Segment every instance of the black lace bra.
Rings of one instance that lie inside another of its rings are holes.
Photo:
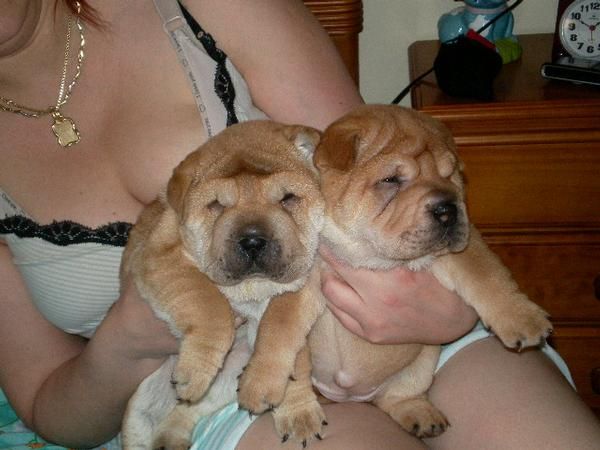
[[[96,228],[92,228],[70,221],[65,221],[55,222],[45,225],[40,225],[31,219],[21,215],[14,215],[0,220],[0,235],[5,234],[13,234],[21,238],[40,238],[55,245],[64,246],[83,243],[97,243],[115,246],[125,246],[132,224],[125,222],[113,222]]]

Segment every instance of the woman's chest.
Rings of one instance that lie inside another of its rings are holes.
[[[80,142],[68,148],[60,148],[52,132],[50,117],[34,119],[4,112],[0,118],[0,134],[4,136],[0,169],[0,185],[32,216],[43,223],[56,219],[69,219],[89,225],[95,225],[115,220],[134,220],[142,206],[152,200],[166,182],[177,163],[204,141],[204,130],[192,93],[175,53],[158,22],[150,29],[142,29],[135,20],[128,29],[122,22],[115,23],[109,32],[90,31],[86,45],[86,56],[80,77],[67,104],[60,111],[73,120],[82,136]]]

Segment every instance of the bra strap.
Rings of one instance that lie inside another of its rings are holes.
[[[213,60],[216,65],[213,87],[215,93],[225,108],[227,126],[237,123],[238,119],[235,112],[235,89],[226,65],[227,56],[217,47],[213,38],[203,30],[200,26],[177,0],[153,0],[156,9],[162,20],[164,30],[169,37],[187,77],[191,85],[197,108],[203,120],[208,137],[212,137],[216,133],[210,121],[207,105],[202,96],[202,91],[195,75],[191,70],[192,66],[189,61],[184,48],[180,44],[177,37],[177,32],[182,32],[192,41],[199,42],[205,53]]]

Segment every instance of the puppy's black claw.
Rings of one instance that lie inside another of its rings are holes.
[[[323,420],[322,423],[323,426],[327,426],[328,424],[329,423],[325,420]]]
[[[322,436],[318,433],[316,433],[315,435],[315,439],[316,438],[319,440],[323,440]]]
[[[285,434],[282,438],[281,442],[284,443],[288,440],[290,436],[288,435],[290,434]]]
[[[415,423],[412,428],[411,433],[411,434],[416,435],[418,435],[420,428],[420,426],[419,425]]]
[[[305,448],[306,448],[307,444],[307,443],[306,439],[302,441],[302,447]]]
[[[523,348],[523,343],[520,339],[517,343],[516,347],[518,352],[521,352],[522,351],[524,347]]]
[[[297,381],[297,379],[292,375],[290,375],[289,378],[290,381]]]

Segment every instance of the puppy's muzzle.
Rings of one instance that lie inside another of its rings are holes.
[[[453,196],[444,196],[431,203],[428,208],[431,219],[431,223],[434,225],[433,232],[440,237],[439,244],[451,251],[459,251],[463,249],[468,238],[468,228],[466,224],[464,213]]]
[[[249,276],[262,276],[273,279],[281,277],[285,271],[287,266],[283,260],[282,253],[282,248],[278,239],[273,238],[271,233],[263,226],[259,224],[250,224],[238,229],[231,241],[231,245],[229,249],[226,253],[226,270],[229,274],[231,279],[235,279],[240,280]]]

